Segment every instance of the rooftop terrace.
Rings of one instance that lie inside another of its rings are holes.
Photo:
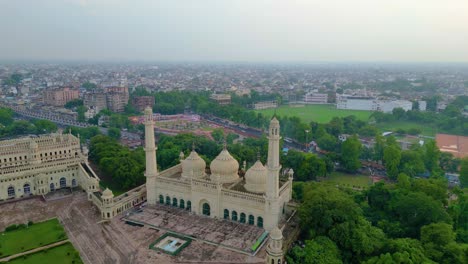
[[[202,216],[196,215],[182,209],[175,208],[158,204],[158,205],[146,207],[141,213],[134,213],[123,218],[125,220],[142,224],[149,227],[161,230],[173,232],[190,237],[209,244],[216,245],[238,252],[243,252],[246,254],[253,254],[250,248],[265,231],[263,229],[256,226],[238,223],[226,220],[220,220]]]

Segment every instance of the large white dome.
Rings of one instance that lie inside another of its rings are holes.
[[[198,154],[198,153],[193,150],[192,151],[188,157],[182,161],[182,177],[185,178],[191,178],[193,175],[193,178],[201,178],[205,176],[205,173],[206,163]]]
[[[238,161],[233,158],[225,147],[218,156],[211,162],[210,166],[211,174],[210,179],[214,181],[218,181],[222,183],[228,183],[233,182],[239,178],[238,174],[239,166]]]
[[[267,174],[267,170],[261,162],[262,161],[258,160],[257,161],[252,167],[248,169],[245,175],[246,184],[244,186],[246,190],[251,192],[258,193],[264,193],[265,191]]]

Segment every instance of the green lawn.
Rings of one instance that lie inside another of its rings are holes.
[[[367,121],[372,113],[372,111],[348,110],[336,109],[335,105],[307,105],[296,107],[288,105],[284,105],[275,109],[271,109],[257,110],[256,112],[262,113],[270,118],[274,113],[276,109],[276,115],[282,116],[286,116],[291,117],[296,116],[300,118],[303,122],[308,123],[312,121],[320,123],[327,123],[334,117],[344,117],[352,115],[356,116],[356,118],[363,121]]]
[[[0,235],[0,257],[4,257],[30,250],[38,247],[47,245],[67,238],[66,234],[63,228],[60,224],[57,219],[52,219],[47,221],[36,223],[26,228],[5,232]]]
[[[427,136],[434,136],[437,132],[436,128],[423,124],[407,121],[393,121],[389,122],[377,123],[376,126],[383,131],[394,131],[398,129],[402,129],[406,131],[412,128],[417,128],[421,130],[421,134]]]
[[[341,172],[334,172],[329,176],[323,179],[325,180],[323,181],[327,181],[331,182],[348,187],[352,188],[353,186],[357,186],[363,188],[365,188],[369,186],[370,182],[369,177],[365,175],[359,175],[349,174]]]
[[[82,262],[78,252],[74,249],[73,245],[69,243],[65,243],[65,244],[35,253],[16,258],[6,263],[15,264],[53,264],[80,264],[84,262]]]

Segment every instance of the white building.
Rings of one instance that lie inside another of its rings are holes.
[[[253,109],[258,110],[274,108],[277,108],[278,106],[278,102],[276,101],[261,101],[263,102],[258,102],[253,104]]]
[[[343,95],[337,94],[336,100],[337,104],[336,102],[337,109],[344,109],[359,110],[378,111],[379,106],[378,102],[379,102],[377,98],[371,97],[359,96]]]
[[[303,98],[304,103],[309,104],[326,104],[328,101],[328,94],[324,93],[312,92],[308,92],[310,93],[305,94]]]
[[[407,100],[380,100],[374,97],[353,96],[349,95],[341,95],[337,94],[337,103],[336,105],[337,109],[362,110],[373,111],[392,112],[396,108],[401,108],[407,111],[412,109],[412,102]]]
[[[426,111],[427,107],[427,102],[425,101],[418,101],[419,109],[421,111]]]
[[[61,188],[74,187],[78,186],[87,191],[89,200],[91,197],[91,193],[98,191],[99,183],[99,179],[88,165],[86,148],[81,149],[79,139],[71,134],[65,134],[58,133],[41,136],[36,138],[23,138],[0,141],[0,200],[12,199],[34,195],[43,195]]]

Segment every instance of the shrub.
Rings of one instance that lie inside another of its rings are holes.
[[[27,224],[29,226],[33,225],[35,223],[33,221],[29,220]]]
[[[11,231],[16,230],[18,229],[18,225],[14,224],[12,225],[11,225],[7,227],[6,227],[4,231],[7,232]]]

